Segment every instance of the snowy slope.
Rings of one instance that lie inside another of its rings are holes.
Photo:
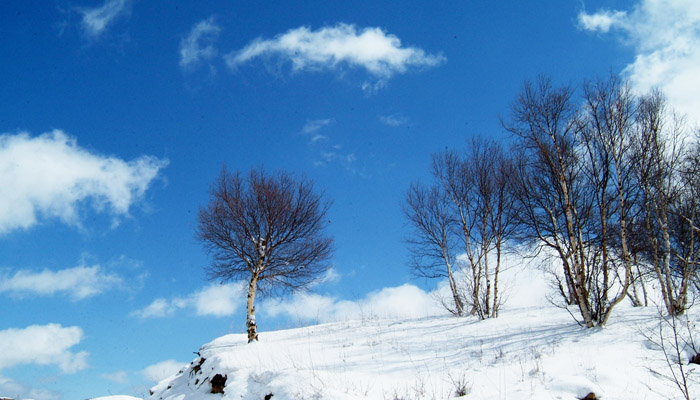
[[[643,333],[654,334],[660,320],[655,308],[620,307],[605,329],[588,329],[580,328],[565,310],[552,307],[541,307],[512,308],[493,320],[479,321],[469,318],[435,317],[412,320],[366,320],[332,323],[289,330],[260,333],[260,343],[247,344],[244,334],[227,335],[202,346],[199,356],[186,369],[154,386],[152,398],[160,400],[363,399],[455,399],[457,390],[467,387],[471,399],[580,399],[590,392],[605,400],[674,398],[681,393],[663,376],[669,373],[662,353],[644,337]],[[218,374],[227,378],[222,394],[211,394],[211,381]],[[690,388],[700,394],[700,384]]]

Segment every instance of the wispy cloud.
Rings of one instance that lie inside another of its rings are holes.
[[[63,327],[58,324],[41,325],[35,325],[22,329],[8,329],[0,331],[0,370],[20,365],[32,364],[41,365],[56,365],[63,373],[73,373],[86,368],[88,353],[84,352],[73,353],[70,349],[81,342],[83,335],[82,329],[78,327]]]
[[[359,173],[356,167],[357,156],[354,152],[346,153],[340,151],[343,147],[335,145],[332,150],[320,151],[320,159],[314,163],[314,166],[319,167],[323,167],[332,164],[336,164],[342,166],[347,171],[353,174]]]
[[[334,268],[329,268],[321,278],[317,284],[323,284],[338,283],[341,279],[341,274],[337,272],[338,271]]]
[[[310,136],[309,143],[315,145],[315,150],[318,151],[317,158],[314,162],[314,166],[321,167],[331,164],[339,164],[348,171],[355,173],[356,169],[354,167],[357,157],[355,153],[346,153],[342,152],[343,146],[331,140],[330,136],[320,133],[321,130],[335,123],[334,119],[329,118],[323,119],[308,120],[300,132],[304,135]]]
[[[168,161],[146,156],[130,161],[95,154],[79,147],[76,140],[58,129],[34,138],[27,133],[0,135],[0,190],[0,235],[18,229],[27,229],[35,225],[43,218],[57,218],[70,225],[80,226],[80,212],[90,206],[95,212],[106,212],[112,215],[116,224],[121,216],[128,216],[131,205],[141,198],[161,169],[167,165]]]
[[[258,38],[240,50],[228,54],[225,59],[230,68],[235,69],[241,65],[260,57],[277,57],[284,62],[290,62],[294,71],[334,70],[344,67],[363,69],[375,79],[376,83],[366,83],[367,89],[375,90],[396,74],[404,73],[410,68],[425,68],[434,67],[446,61],[442,54],[429,54],[420,48],[410,47],[403,47],[399,38],[377,27],[370,27],[359,29],[353,25],[340,23],[313,31],[307,27],[300,27],[279,35],[271,39]]]
[[[646,91],[654,87],[659,87],[665,92],[671,105],[679,111],[687,114],[696,122],[700,122],[700,99],[697,95],[700,91],[700,13],[700,2],[685,0],[639,0],[630,12],[604,10],[593,13],[581,12],[578,17],[580,26],[585,30],[604,33],[612,31],[619,35],[623,44],[634,47],[636,54],[634,61],[627,66],[623,72],[638,91]]]
[[[332,119],[318,119],[314,120],[308,120],[302,129],[301,133],[310,137],[309,143],[327,142],[330,138],[328,136],[317,132],[321,131],[320,130],[336,122]]]
[[[314,120],[308,120],[302,130],[302,133],[307,134],[312,134],[327,126],[331,125],[335,121],[332,119],[318,119]]]
[[[99,265],[89,267],[81,266],[55,271],[45,269],[39,272],[24,270],[20,270],[12,274],[0,275],[0,293],[7,293],[20,296],[30,295],[37,296],[49,296],[61,293],[66,293],[75,300],[81,300],[101,293],[110,288],[121,285],[123,281],[120,276],[104,272]]]
[[[311,143],[316,143],[322,141],[326,141],[330,138],[328,136],[320,134],[317,134],[313,136],[312,137],[310,140]]]
[[[617,26],[617,27],[621,26],[627,17],[627,13],[623,11],[612,11],[605,10],[592,14],[588,14],[584,12],[579,14],[578,19],[580,25],[583,29],[593,31],[598,31],[606,33],[613,27]]]
[[[180,66],[184,69],[191,69],[197,67],[203,62],[209,62],[219,53],[214,44],[214,42],[220,33],[221,29],[215,21],[214,16],[196,23],[185,38],[181,39],[179,52],[180,54]]]
[[[401,114],[390,114],[392,115],[379,116],[380,122],[386,125],[393,127],[398,127],[408,125],[409,119],[405,116]]]
[[[132,0],[106,0],[102,6],[94,8],[79,8],[78,11],[82,16],[82,27],[84,32],[89,36],[93,38],[98,38],[108,27],[111,23],[119,17],[129,13]]]
[[[185,297],[177,297],[169,299],[165,298],[159,298],[155,300],[149,305],[141,309],[132,312],[131,316],[143,319],[154,318],[160,318],[173,316],[177,312],[184,309],[191,309],[199,316],[213,316],[220,317],[232,315],[242,304],[244,300],[242,295],[245,285],[240,282],[233,282],[228,284],[213,284],[199,290]]]
[[[147,379],[153,382],[158,382],[171,376],[179,371],[183,368],[189,364],[186,362],[181,362],[172,359],[164,361],[151,365],[145,368],[142,372],[143,376]]]
[[[353,153],[343,154],[333,151],[323,152],[322,151],[321,156],[327,163],[338,161],[344,164],[349,167],[351,165],[357,160],[357,156]]]

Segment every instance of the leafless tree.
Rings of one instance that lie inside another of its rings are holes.
[[[688,292],[691,282],[697,275],[700,249],[698,243],[700,220],[698,213],[698,173],[696,148],[686,145],[691,136],[682,118],[666,110],[664,97],[660,92],[655,91],[643,98],[640,105],[639,128],[636,138],[636,153],[635,168],[642,191],[642,209],[647,236],[645,257],[660,285],[666,309],[670,315],[681,315],[689,305]]]
[[[437,185],[445,192],[449,211],[457,225],[455,229],[457,240],[461,242],[461,247],[469,265],[470,279],[468,286],[471,292],[467,299],[471,306],[470,315],[476,315],[480,309],[480,283],[483,272],[478,244],[473,241],[479,221],[478,214],[476,184],[476,178],[469,170],[469,166],[458,153],[451,151],[445,151],[433,155],[431,172]]]
[[[407,193],[403,210],[414,231],[407,239],[412,257],[412,263],[413,271],[416,276],[428,278],[436,278],[447,277],[453,302],[446,304],[447,309],[455,315],[462,316],[464,312],[464,306],[454,274],[455,256],[454,230],[456,225],[449,209],[449,201],[444,190],[437,186],[427,186],[419,184],[413,184]]]
[[[589,294],[589,264],[591,247],[586,245],[590,237],[586,227],[590,225],[594,200],[587,187],[581,166],[582,154],[576,108],[572,99],[574,91],[571,86],[554,87],[550,79],[541,77],[535,83],[526,82],[523,91],[513,104],[511,121],[503,124],[507,130],[518,136],[521,153],[514,177],[515,194],[520,208],[519,222],[528,236],[533,238],[536,245],[551,248],[562,262],[564,282],[559,282],[560,291],[569,304],[576,304],[586,326],[593,327],[598,322],[592,310]]]
[[[475,229],[472,230],[470,242],[475,246],[470,254],[476,255],[468,259],[474,271],[480,272],[482,279],[475,281],[481,286],[473,295],[481,294],[481,298],[477,303],[477,312],[481,318],[497,317],[500,304],[498,281],[501,269],[501,261],[504,250],[504,243],[512,237],[512,225],[513,205],[509,183],[509,179],[512,172],[512,163],[498,142],[477,137],[469,145],[464,162],[466,173],[474,178],[473,214],[476,218]]]
[[[591,242],[586,244],[595,249],[599,259],[588,261],[591,280],[589,287],[594,315],[598,316],[599,324],[606,324],[614,307],[625,298],[632,281],[633,265],[629,233],[638,196],[638,187],[634,174],[633,137],[637,103],[628,85],[612,74],[608,79],[587,82],[583,89],[584,104],[578,118],[580,137],[585,156],[582,165],[586,184],[593,196],[593,215],[590,220]]]
[[[331,202],[324,201],[321,195],[315,192],[312,182],[305,179],[296,179],[288,173],[267,174],[261,169],[254,169],[245,177],[240,172],[230,173],[224,167],[211,188],[209,205],[200,209],[196,237],[211,254],[213,261],[207,271],[210,277],[224,280],[243,279],[248,280],[247,309],[246,324],[249,342],[258,340],[254,303],[257,291],[261,294],[308,289],[329,267],[328,261],[332,253],[332,239],[324,234],[325,217]]]
[[[463,315],[465,304],[471,307],[469,313],[484,318],[497,316],[500,302],[498,283],[504,244],[512,227],[508,212],[512,206],[507,188],[511,166],[499,143],[478,139],[472,140],[463,156],[450,150],[432,156],[432,169],[433,181],[432,186],[412,185],[406,197],[404,211],[414,230],[408,241],[413,257],[413,270],[418,276],[431,277],[447,277],[453,300],[447,308],[457,315]],[[455,264],[465,265],[466,284],[462,284],[454,277]],[[463,253],[463,261],[456,262],[457,253]]]
[[[551,248],[563,264],[563,277],[558,280],[559,289],[568,305],[577,304],[585,326],[605,325],[614,307],[627,297],[630,288],[636,293],[635,279],[646,292],[643,280],[648,274],[641,266],[648,265],[660,284],[667,310],[672,315],[679,315],[688,305],[688,289],[697,275],[700,258],[700,202],[697,195],[700,191],[700,156],[689,151],[684,141],[690,134],[681,119],[665,111],[663,97],[658,91],[642,97],[633,95],[627,84],[613,76],[607,79],[587,82],[582,88],[583,104],[577,106],[571,86],[555,87],[547,77],[526,83],[522,93],[514,103],[511,121],[503,125],[518,137],[519,155],[513,186],[519,209],[517,216],[521,231],[538,246]],[[639,296],[632,297],[640,305]]]
[[[687,272],[691,277],[692,286],[696,298],[700,293],[700,278],[699,274],[700,270],[700,129],[696,128],[693,138],[693,142],[685,158],[682,176],[686,190],[682,201],[684,205],[680,214],[683,216],[681,220],[685,229],[681,230],[682,236],[686,238],[683,242],[685,250],[682,253]]]

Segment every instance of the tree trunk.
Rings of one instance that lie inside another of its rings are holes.
[[[647,307],[648,305],[648,297],[646,287],[642,273],[639,266],[636,262],[636,259],[635,261],[636,267],[640,278],[640,282],[642,289],[644,302],[644,306]]]
[[[460,298],[456,282],[455,282],[450,263],[445,259],[447,265],[448,279],[453,298],[455,305],[455,309],[457,316],[461,317],[464,313],[463,308],[463,304]]]
[[[480,303],[479,294],[479,287],[481,275],[481,266],[472,262],[472,286],[472,294],[473,306],[471,311],[471,315],[481,315],[482,311]]]
[[[583,247],[583,242],[581,239],[580,229],[577,230],[574,213],[574,208],[570,200],[570,194],[566,179],[562,174],[559,178],[561,188],[562,196],[564,200],[564,208],[568,240],[571,246],[572,266],[573,271],[571,275],[572,279],[578,307],[586,325],[586,327],[591,328],[595,326],[597,321],[595,321],[589,307],[589,300],[587,291],[584,285],[586,284],[586,267]]]
[[[501,237],[497,238],[496,251],[496,265],[494,273],[493,288],[493,306],[491,312],[491,317],[495,319],[498,315],[499,301],[498,294],[498,278],[500,270],[501,260]]]
[[[663,270],[666,287],[666,293],[667,299],[665,299],[667,304],[667,310],[670,316],[678,316],[678,311],[676,308],[676,302],[675,295],[671,273],[671,249],[667,210],[664,206],[661,222],[661,227],[664,244]]]
[[[479,291],[480,276],[481,274],[480,267],[475,259],[472,251],[469,231],[467,227],[466,220],[462,216],[463,231],[465,238],[465,248],[472,272],[472,308],[470,311],[470,315],[476,315],[480,312]]]
[[[247,318],[246,323],[248,338],[248,343],[258,340],[257,328],[255,314],[255,308],[254,303],[257,286],[258,279],[257,275],[253,275],[250,280],[247,298]]]
[[[484,272],[486,288],[486,291],[484,299],[485,303],[484,310],[483,314],[484,314],[483,318],[488,318],[491,314],[491,279],[488,262],[488,250],[485,250],[484,261]]]
[[[620,169],[615,170],[618,177],[617,183],[618,189],[618,195],[620,211],[620,237],[624,266],[624,280],[622,283],[622,288],[618,295],[611,301],[606,310],[604,311],[600,322],[602,326],[606,324],[611,314],[613,308],[623,300],[627,295],[631,280],[632,280],[632,261],[627,241],[627,234],[626,207],[624,195],[620,178]]]

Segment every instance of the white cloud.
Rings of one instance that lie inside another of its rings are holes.
[[[614,26],[620,26],[627,15],[627,13],[623,11],[600,11],[594,14],[588,14],[584,12],[581,12],[578,17],[579,24],[583,29],[593,31],[598,31],[606,33]]]
[[[178,309],[177,305],[174,301],[170,301],[164,298],[158,298],[145,308],[138,310],[132,312],[131,315],[137,317],[144,319],[149,318],[159,318],[173,315]]]
[[[1,375],[0,376],[0,393],[5,396],[10,396],[11,398],[22,399],[49,400],[57,400],[61,399],[60,394],[43,389],[31,388],[25,385]]]
[[[181,40],[179,52],[180,52],[180,66],[183,68],[193,68],[197,66],[202,62],[207,62],[214,58],[218,52],[213,43],[222,29],[215,23],[213,16],[197,23],[191,30],[187,36]]]
[[[215,316],[219,317],[232,315],[243,301],[244,297],[242,296],[243,290],[245,285],[241,282],[237,282],[224,285],[213,284],[207,287],[198,292],[194,295],[194,303],[197,315],[202,316]]]
[[[122,15],[128,14],[131,0],[106,0],[102,6],[94,8],[81,8],[77,11],[82,14],[82,26],[85,33],[94,38],[99,37],[116,18]]]
[[[49,365],[56,365],[63,373],[72,373],[87,368],[87,362],[88,352],[73,353],[69,349],[81,342],[83,335],[82,329],[78,327],[63,327],[58,324],[40,325],[35,325],[22,329],[8,329],[0,331],[0,370],[24,364]]]
[[[0,275],[0,293],[5,292],[16,295],[26,295],[49,296],[59,293],[65,293],[69,295],[75,300],[81,300],[94,295],[99,294],[108,289],[122,284],[122,278],[117,275],[104,272],[99,265],[89,267],[81,266],[55,271],[45,269],[40,272],[36,272],[25,270],[20,270],[11,275]]]
[[[270,299],[265,301],[260,310],[271,317],[286,315],[297,319],[325,322],[367,318],[416,318],[434,315],[446,314],[446,312],[433,295],[411,284],[405,284],[400,286],[386,288],[370,293],[364,298],[356,301],[340,300],[336,298],[317,294],[301,293],[293,296],[289,299]]]
[[[272,39],[258,38],[239,51],[235,51],[226,56],[227,63],[232,70],[256,58],[277,56],[280,60],[291,62],[294,71],[315,70],[327,69],[331,70],[346,66],[353,68],[362,68],[379,81],[380,85],[365,83],[369,89],[380,87],[395,74],[405,72],[412,67],[433,67],[445,62],[446,58],[440,54],[435,55],[427,54],[424,50],[413,47],[403,47],[399,38],[378,28],[371,27],[359,29],[352,25],[340,23],[334,26],[326,27],[313,31],[306,27],[300,27],[279,35]]]
[[[397,127],[404,126],[408,124],[409,120],[408,118],[400,114],[391,114],[393,115],[382,116],[378,117],[383,124],[393,127]]]
[[[193,293],[186,297],[176,297],[171,299],[159,298],[153,301],[149,306],[131,313],[132,316],[144,319],[151,318],[160,318],[174,315],[177,311],[187,308],[193,309],[198,316],[213,316],[220,317],[232,315],[245,300],[242,294],[245,286],[244,282],[233,282],[226,284],[213,284],[203,288]]]
[[[631,12],[611,11],[602,11],[592,14],[583,12],[579,14],[579,20],[582,27],[587,30],[605,32],[615,26],[622,37],[624,44],[633,46],[636,53],[634,61],[627,66],[623,72],[637,91],[645,92],[654,87],[659,87],[665,92],[670,104],[677,110],[688,115],[694,123],[700,122],[700,84],[700,6],[700,2],[693,0],[639,0]]]
[[[175,374],[189,364],[186,362],[181,362],[171,359],[146,367],[142,372],[143,376],[147,379],[154,382],[158,382]]]
[[[79,147],[76,140],[58,129],[34,138],[26,133],[0,135],[0,234],[17,229],[27,229],[36,224],[40,218],[57,218],[67,224],[80,225],[79,212],[88,204],[97,212],[108,212],[116,218],[127,215],[132,204],[141,198],[161,168],[167,166],[167,161],[145,156],[128,162],[117,158],[98,155]]]
[[[121,384],[127,384],[129,380],[128,379],[128,373],[125,371],[117,371],[117,372],[106,374],[108,373],[102,374],[100,376],[101,378],[114,382]]]
[[[370,293],[358,300],[343,300],[330,296],[311,293],[300,293],[287,298],[267,299],[258,310],[269,317],[286,316],[297,320],[323,323],[328,322],[369,318],[415,318],[448,314],[441,302],[451,303],[451,292],[447,279],[437,282],[437,287],[431,291],[425,291],[412,284],[384,288]],[[552,263],[543,253],[536,259],[524,259],[518,251],[502,255],[499,279],[499,295],[503,303],[502,308],[539,307],[548,305],[547,295],[551,290],[548,279],[540,268]],[[456,271],[455,278],[460,286],[468,284],[471,280],[466,270]],[[462,254],[458,258],[465,261],[466,255]]]
[[[446,313],[444,308],[437,303],[434,297],[430,294],[411,284],[405,284],[397,287],[386,288],[368,295],[366,303],[367,306],[375,309],[375,313],[380,316],[406,318],[413,318]]]
[[[347,301],[342,301],[333,297],[310,293],[299,293],[288,299],[271,299],[265,300],[259,310],[266,315],[274,318],[283,315],[285,315],[303,320],[312,320],[320,322],[343,320],[346,315],[350,318],[353,312],[358,312],[359,310],[354,303]]]

